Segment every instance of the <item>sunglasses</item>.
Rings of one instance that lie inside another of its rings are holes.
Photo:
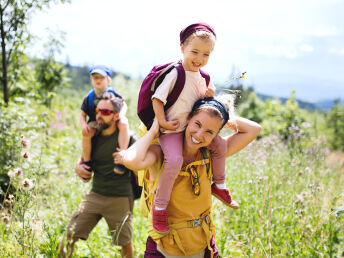
[[[95,111],[98,115],[99,111],[101,114],[102,115],[107,116],[111,114],[111,113],[115,113],[115,111],[108,109],[104,109],[96,108]]]

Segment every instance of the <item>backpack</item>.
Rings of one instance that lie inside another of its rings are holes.
[[[93,104],[95,97],[95,90],[93,89],[89,91],[88,96],[87,103],[88,101],[88,110],[87,108],[88,114],[92,114],[93,112],[94,102]],[[107,86],[107,92],[110,92],[116,96],[118,96],[118,95],[114,90],[114,89],[109,86]]]
[[[180,60],[177,62],[173,62],[161,65],[157,65],[153,67],[142,83],[141,88],[139,93],[137,111],[138,115],[140,119],[145,125],[149,129],[153,123],[154,117],[154,112],[151,99],[156,90],[162,82],[166,76],[172,69],[176,68],[178,73],[176,82],[171,92],[167,98],[166,106],[165,104],[164,109],[165,111],[169,108],[175,103],[184,87],[185,83],[185,71]],[[206,84],[208,87],[210,80],[210,76],[204,71],[200,70],[201,76],[206,79]]]

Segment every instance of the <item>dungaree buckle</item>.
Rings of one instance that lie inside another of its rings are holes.
[[[191,226],[192,227],[196,227],[201,225],[201,219],[199,218],[200,219],[191,220],[189,221]]]
[[[210,224],[210,219],[209,215],[206,215],[204,218],[205,222],[208,224]]]

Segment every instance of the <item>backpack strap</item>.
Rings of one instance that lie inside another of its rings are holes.
[[[202,77],[206,80],[206,84],[208,88],[210,82],[210,78],[209,74],[204,71],[200,69],[200,73]]]
[[[93,105],[95,93],[95,91],[93,88],[88,94],[88,113],[91,114],[93,109]]]
[[[200,150],[203,156],[204,160],[208,160],[209,156],[208,158],[208,153],[206,149],[207,148],[202,147],[201,149],[200,147]],[[206,167],[206,169],[208,177],[209,177],[210,165],[210,161],[205,163]]]
[[[166,100],[166,104],[164,107],[165,111],[166,110],[172,106],[175,103],[184,87],[185,83],[185,77],[186,79],[185,71],[182,65],[182,63],[183,62],[179,61],[178,62],[174,64],[174,68],[178,69],[177,70],[177,79],[173,88],[171,92],[168,96]]]

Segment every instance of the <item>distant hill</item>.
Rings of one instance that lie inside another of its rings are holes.
[[[305,101],[298,99],[295,100],[298,102],[300,108],[308,109],[309,110],[313,110],[317,109],[322,110],[328,110],[332,109],[335,100],[325,100],[317,102],[314,103]],[[276,98],[280,99],[283,102],[281,103],[285,103],[288,99],[289,98],[279,97],[275,97],[263,94],[257,93],[257,97],[258,95],[263,101],[267,99]],[[339,103],[340,105],[344,105],[344,100],[340,100]]]
[[[328,110],[332,109],[332,108],[334,104],[334,100],[324,100],[322,101],[317,102],[314,104],[318,107],[317,108],[324,110]],[[339,105],[344,105],[344,100],[339,99],[341,100],[339,100]]]
[[[311,110],[314,110],[318,108],[321,109],[314,103],[312,103],[304,101],[297,99],[296,100],[300,108]],[[289,98],[279,97],[275,97],[263,94],[257,93],[257,96],[261,98],[264,102],[266,99],[270,99],[275,98],[280,99],[282,103],[285,103],[288,99]]]

